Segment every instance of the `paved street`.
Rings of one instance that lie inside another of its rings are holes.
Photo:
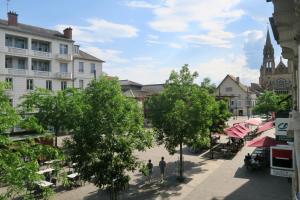
[[[280,200],[289,200],[291,187],[286,178],[275,177],[270,175],[268,170],[262,171],[247,171],[243,166],[243,161],[244,157],[248,152],[252,152],[254,148],[245,147],[232,159],[215,159],[213,160],[209,159],[209,154],[205,153],[199,154],[190,154],[186,147],[184,150],[185,169],[186,182],[180,185],[176,180],[178,154],[173,155],[169,155],[163,146],[157,146],[144,152],[140,152],[136,154],[139,159],[147,162],[148,159],[151,159],[154,165],[154,170],[152,183],[148,183],[139,171],[131,174],[132,179],[128,191],[120,196],[121,199],[161,199],[184,200],[238,200],[269,200],[273,199]],[[86,185],[70,191],[62,191],[56,195],[56,199],[62,200],[67,199],[91,199],[109,199],[107,194],[91,184]],[[167,180],[163,183],[159,183],[159,174],[158,163],[162,155],[167,162],[167,172],[166,170]],[[232,124],[238,121],[244,120],[246,118],[240,118],[237,120],[231,120],[228,124]],[[262,135],[273,135],[274,129],[267,132]]]

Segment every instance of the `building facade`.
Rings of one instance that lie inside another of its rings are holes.
[[[21,96],[37,88],[44,88],[55,91],[63,90],[69,87],[83,88],[95,77],[99,77],[102,73],[102,65],[103,61],[80,50],[78,45],[74,45],[72,38],[72,28],[66,28],[63,33],[53,30],[22,24],[18,22],[18,14],[9,11],[7,20],[0,20],[0,81],[4,81],[12,86],[6,91],[14,106],[19,105]]]
[[[218,86],[215,92],[216,97],[220,99],[228,99],[229,101],[230,111],[236,116],[251,116],[252,114],[252,110],[255,105],[257,100],[257,96],[255,92],[253,92],[251,88],[241,83],[239,77],[235,77],[231,75],[227,75],[223,80]]]
[[[282,49],[282,56],[287,59],[292,69],[292,92],[291,92],[293,100],[293,111],[290,113],[288,125],[288,135],[294,138],[294,142],[291,144],[294,150],[294,156],[293,154],[294,163],[294,173],[292,179],[293,186],[292,189],[292,195],[286,194],[288,196],[292,196],[292,199],[300,199],[300,109],[299,111],[300,105],[299,101],[300,97],[300,71],[299,69],[300,63],[300,0],[267,0],[267,2],[272,2],[274,7],[274,11],[272,16],[270,18],[270,22],[273,32],[274,37]]]
[[[260,74],[259,83],[261,87],[265,90],[273,91],[279,94],[290,94],[292,89],[292,68],[290,64],[287,66],[283,63],[282,58],[277,66],[275,66],[274,49],[270,38],[269,29],[267,32],[266,42],[264,46],[263,53],[263,63],[260,69]]]

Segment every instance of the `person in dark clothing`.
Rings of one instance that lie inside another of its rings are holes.
[[[164,160],[164,157],[162,157],[160,162],[159,163],[160,173],[161,177],[161,181],[163,181],[165,177],[165,173],[166,163]]]
[[[153,169],[153,165],[150,159],[147,164],[148,172],[148,173],[149,182],[151,182],[152,175]]]

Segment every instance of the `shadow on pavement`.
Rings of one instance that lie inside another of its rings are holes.
[[[178,162],[171,162],[167,163],[166,178],[162,183],[160,180],[159,167],[155,166],[153,169],[153,177],[150,183],[147,178],[141,175],[141,173],[136,174],[134,177],[133,183],[131,183],[128,190],[119,194],[119,199],[127,199],[142,200],[155,199],[159,197],[162,199],[171,199],[173,197],[181,195],[181,192],[182,186],[186,184],[192,180],[190,177],[194,174],[199,173],[203,173],[207,170],[202,170],[201,168],[202,162],[196,163],[188,161],[184,161],[184,173],[185,179],[182,183],[177,181],[177,168]],[[109,199],[108,195],[104,190],[99,190],[96,192],[90,193],[89,196],[85,197],[84,200]]]
[[[254,170],[246,169],[246,167],[241,167],[235,172],[234,178],[248,179],[248,181],[236,190],[224,198],[224,200],[254,200],[252,199],[259,200],[290,200],[291,198],[290,194],[291,188],[291,183],[287,178],[279,177],[274,176],[270,175],[270,169],[266,168],[261,170]],[[215,197],[215,200],[218,200],[218,197]]]

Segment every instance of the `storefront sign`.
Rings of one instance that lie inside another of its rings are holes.
[[[292,146],[286,145],[280,145],[272,147],[271,146],[270,153],[271,175],[285,177],[292,177],[293,175],[294,168],[293,159],[293,151]]]
[[[274,134],[278,135],[282,135],[286,136],[287,134],[289,119],[290,118],[276,118],[275,123],[275,127],[276,133]]]

